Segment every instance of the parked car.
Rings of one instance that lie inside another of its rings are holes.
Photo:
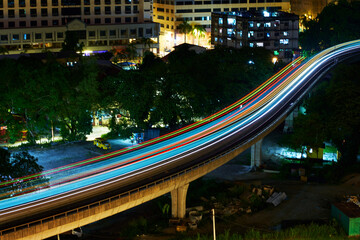
[[[110,143],[105,140],[106,139],[100,138],[96,138],[93,143],[94,143],[94,145],[105,150],[111,149],[111,147]]]

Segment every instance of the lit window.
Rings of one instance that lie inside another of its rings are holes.
[[[284,37],[285,36],[288,36],[288,32],[283,32]]]
[[[270,13],[266,11],[263,11],[264,18],[265,17],[270,17]]]
[[[261,23],[257,23],[257,26],[258,28],[261,27]]]
[[[23,37],[24,40],[30,40],[30,34],[24,34]]]
[[[240,30],[239,32],[238,30],[238,34],[241,38],[242,36],[242,30]]]
[[[255,46],[260,47],[264,47],[264,43],[263,42],[259,42],[255,44],[257,45]]]
[[[250,48],[251,47],[254,47],[254,43],[249,43]]]
[[[284,44],[285,45],[289,44],[289,39],[280,39],[280,44]]]
[[[218,40],[217,36],[216,38],[215,36],[214,41],[217,42]]]
[[[271,27],[271,23],[270,22],[266,22],[264,25],[264,27]]]
[[[254,22],[253,21],[249,21],[249,27],[254,27]]]
[[[270,33],[266,33],[266,37],[270,38],[268,37],[270,37]]]
[[[219,24],[222,25],[223,23],[223,18],[219,18]]]
[[[228,25],[234,25],[232,26],[236,25],[236,19],[232,18],[228,18],[227,21]]]
[[[228,35],[232,35],[233,33],[233,29],[227,29],[227,33]]]

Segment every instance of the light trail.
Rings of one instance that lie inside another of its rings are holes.
[[[108,190],[126,186],[127,181],[142,181],[148,177],[156,177],[158,174],[192,164],[202,158],[219,154],[226,149],[238,144],[243,144],[248,141],[254,136],[268,127],[270,123],[281,116],[287,109],[291,108],[290,103],[296,101],[314,84],[315,76],[333,64],[334,59],[345,57],[351,53],[356,53],[360,51],[360,41],[354,41],[330,48],[318,54],[305,62],[303,57],[298,59],[243,98],[226,108],[194,124],[145,143],[101,156],[47,171],[41,174],[30,175],[22,178],[0,184],[3,188],[9,187],[17,181],[37,181],[41,177],[52,177],[49,186],[36,185],[41,189],[24,188],[22,193],[16,193],[21,195],[0,200],[0,221],[10,221],[17,218],[18,214],[25,210],[27,214],[36,213],[39,208],[45,209],[47,205],[53,207],[63,206],[78,201],[86,196],[104,193]],[[74,170],[82,170],[78,173],[64,177],[62,174]]]

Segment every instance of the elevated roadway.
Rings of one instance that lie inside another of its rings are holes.
[[[328,49],[309,59],[299,58],[260,86],[248,95],[221,111],[192,125],[144,143],[105,155],[11,181],[0,183],[0,235],[0,239],[41,239],[55,235],[118,213],[169,192],[172,196],[172,212],[174,217],[184,217],[187,186],[192,181],[219,167],[265,136],[281,123],[296,104],[325,72],[342,60],[360,53],[360,41],[352,41]]]

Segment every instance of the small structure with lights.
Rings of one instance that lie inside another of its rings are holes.
[[[331,215],[341,224],[348,236],[360,236],[360,203],[357,197],[354,196],[349,198],[346,202],[341,202],[335,203],[331,205]],[[356,199],[355,201],[353,200]]]

